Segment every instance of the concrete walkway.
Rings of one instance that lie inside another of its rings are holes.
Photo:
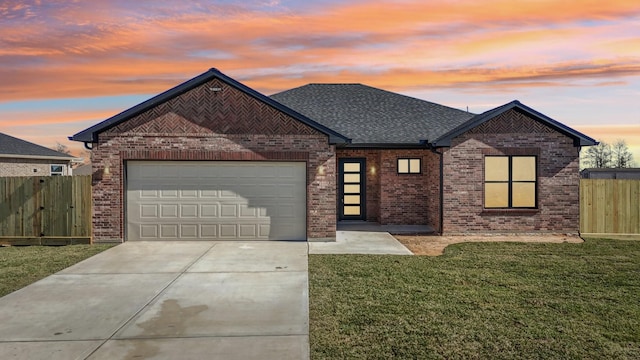
[[[366,254],[389,255],[412,255],[414,254],[387,232],[347,231],[336,231],[336,242],[309,242],[309,254]]]
[[[307,242],[128,242],[115,247],[0,299],[0,359],[193,359],[309,359]]]

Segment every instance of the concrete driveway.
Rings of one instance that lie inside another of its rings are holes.
[[[0,299],[0,359],[213,359],[309,359],[307,242],[128,242],[115,247]]]

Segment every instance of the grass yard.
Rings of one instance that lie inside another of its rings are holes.
[[[312,359],[515,359],[640,359],[640,241],[588,240],[581,244],[468,243],[452,245],[439,257],[413,256],[309,255],[310,295],[310,335]]]
[[[49,246],[26,246],[0,247],[0,296],[3,296],[74,264],[105,250],[114,245],[72,245],[59,247]]]

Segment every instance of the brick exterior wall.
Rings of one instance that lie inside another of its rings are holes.
[[[434,153],[430,151],[424,158],[424,164],[426,171],[426,186],[424,190],[428,200],[426,204],[426,210],[427,224],[431,226],[436,232],[440,232],[440,155]]]
[[[381,189],[380,224],[428,225],[428,203],[438,199],[429,199],[427,190],[428,186],[427,180],[430,173],[439,169],[428,168],[426,158],[434,155],[428,150],[388,150],[381,153]],[[397,158],[421,158],[422,174],[397,174]]]
[[[578,148],[574,147],[572,139],[533,119],[515,110],[511,110],[491,120],[454,139],[450,148],[445,149],[444,162],[444,233],[499,233],[528,232],[577,233],[579,229],[579,155]],[[484,210],[483,177],[484,155],[538,155],[538,209],[509,211]]]
[[[29,159],[20,159],[0,158],[0,177],[29,176],[50,176],[50,164],[59,164],[65,166],[65,171],[68,171],[68,165],[69,161]]]
[[[366,158],[366,191],[366,217],[367,221],[376,221],[382,224],[423,225],[430,225],[437,229],[439,215],[438,211],[439,195],[438,189],[439,183],[439,160],[437,155],[426,149],[400,149],[396,150],[358,149],[337,149],[338,158]],[[422,174],[397,174],[397,158],[421,158]]]
[[[127,160],[202,160],[211,161],[222,160],[307,161],[307,236],[310,240],[318,238],[335,238],[336,222],[335,212],[336,206],[336,160],[334,147],[328,144],[327,136],[278,111],[248,95],[218,80],[213,80],[164,103],[159,105],[100,134],[92,152],[94,213],[93,218],[93,241],[123,241],[124,231],[124,169]],[[209,88],[222,88],[220,92],[211,92]]]

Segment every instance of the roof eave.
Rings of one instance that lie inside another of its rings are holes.
[[[49,160],[72,161],[79,159],[81,159],[71,156],[56,156],[36,155],[14,154],[0,154],[0,158],[26,159]]]
[[[358,149],[356,148],[379,149],[424,149],[428,147],[427,143],[425,141],[421,141],[417,143],[351,143],[340,146],[343,148]]]

